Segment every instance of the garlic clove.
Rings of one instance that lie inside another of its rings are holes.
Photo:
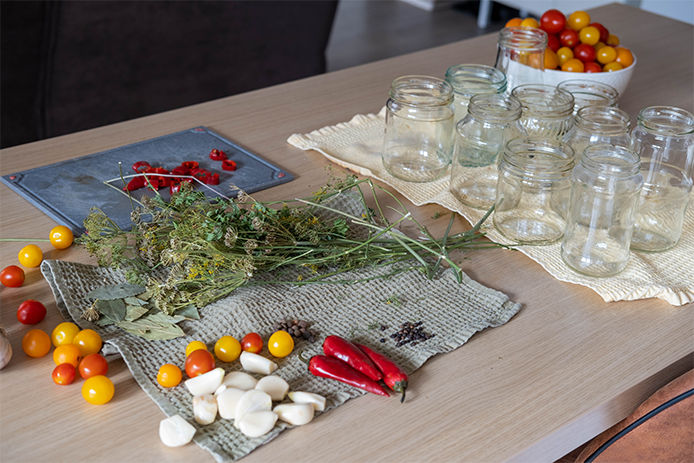
[[[275,362],[260,355],[245,351],[240,354],[240,359],[243,369],[250,372],[268,375],[275,371],[279,367]]]
[[[11,344],[8,338],[4,329],[0,327],[0,369],[4,368],[8,364],[12,357],[13,352]]]
[[[193,396],[197,396],[214,393],[221,384],[224,376],[224,370],[221,368],[216,368],[208,372],[186,380],[184,384]]]
[[[204,394],[206,395],[196,396],[193,399],[193,406],[194,418],[197,423],[203,425],[207,425],[213,423],[216,417],[218,409],[218,405],[216,400],[212,394]]]
[[[259,437],[272,430],[278,418],[277,414],[276,414],[271,411],[256,411],[244,415],[239,424],[239,428],[247,437]]]
[[[160,439],[166,446],[173,447],[179,447],[185,445],[191,441],[196,431],[195,427],[194,427],[179,415],[174,415],[161,421],[160,420],[159,433]]]
[[[234,420],[234,426],[239,428],[239,423],[245,414],[258,411],[270,411],[272,408],[272,400],[269,394],[265,392],[257,390],[248,390],[238,400]]]
[[[279,419],[293,425],[304,425],[308,423],[313,419],[315,410],[311,404],[288,403],[290,404],[279,404],[272,410],[277,414]]]
[[[278,376],[274,375],[270,375],[262,378],[258,381],[255,387],[256,390],[260,390],[268,393],[271,397],[273,401],[282,401],[285,397],[289,389],[289,384],[285,380]]]
[[[225,376],[223,380],[223,384],[227,386],[243,390],[248,390],[253,389],[256,385],[258,381],[256,378],[247,373],[239,371],[232,371]]]
[[[291,400],[296,403],[307,403],[312,405],[316,411],[324,411],[326,403],[326,398],[318,394],[308,392],[300,391],[291,391],[288,395]]]
[[[236,411],[240,398],[247,392],[240,389],[232,388],[227,388],[217,396],[217,403],[220,416],[224,419],[234,419],[236,415]]]

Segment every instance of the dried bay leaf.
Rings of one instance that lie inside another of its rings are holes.
[[[136,320],[146,314],[150,310],[146,307],[135,305],[126,305],[126,314],[124,320],[127,321],[132,321]]]
[[[197,309],[194,305],[190,305],[176,311],[175,315],[181,316],[187,319],[191,319],[198,320],[201,318]]]
[[[115,322],[119,322],[125,319],[126,313],[126,305],[122,299],[104,300],[99,299],[95,303],[95,308],[102,316]]]
[[[144,306],[148,304],[149,303],[145,300],[141,299],[137,297],[126,297],[125,296],[124,301],[127,305]]]
[[[126,297],[136,296],[144,292],[146,290],[143,286],[126,283],[121,283],[123,284],[109,285],[96,288],[89,292],[86,296],[91,299],[108,300],[122,299]]]
[[[133,321],[121,321],[116,325],[130,333],[149,340],[168,340],[186,335],[181,328],[170,320],[177,317],[170,317],[162,313],[143,317]]]

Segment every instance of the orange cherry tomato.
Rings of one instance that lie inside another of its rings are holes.
[[[97,353],[86,355],[79,363],[79,373],[82,378],[87,379],[93,376],[102,375],[106,375],[108,372],[108,363],[104,356]]]
[[[262,337],[257,333],[253,332],[245,335],[241,342],[243,350],[249,352],[253,353],[257,353],[261,352],[263,346],[263,342]]]
[[[177,386],[181,382],[182,378],[182,373],[179,367],[175,365],[171,364],[165,364],[160,367],[157,376],[157,382],[162,386],[168,388]]]
[[[84,399],[90,404],[101,405],[110,401],[113,397],[115,390],[114,386],[111,380],[105,376],[101,375],[97,375],[86,379],[82,387],[81,392]]]
[[[192,378],[210,371],[215,368],[215,361],[213,356],[208,350],[199,349],[190,353],[186,359],[185,364],[185,370],[187,375]]]
[[[568,47],[562,47],[556,52],[559,63],[559,65],[563,65],[563,64],[571,59],[575,58],[574,57],[573,51]]]
[[[540,26],[538,22],[535,18],[529,17],[522,20],[520,26],[522,27],[535,28],[539,28]]]
[[[64,363],[56,366],[52,373],[52,377],[54,382],[59,385],[68,385],[73,383],[76,376],[76,370],[73,365],[68,363]]]
[[[38,358],[46,355],[50,351],[51,345],[50,335],[39,329],[31,329],[23,336],[22,343],[22,348],[27,355],[34,358]]]
[[[618,46],[620,44],[620,40],[619,39],[616,35],[612,34],[609,34],[606,44],[614,47]]]
[[[629,49],[622,47],[617,47],[615,48],[617,55],[615,61],[620,64],[625,68],[633,64],[634,59],[633,55]]]
[[[619,63],[615,61],[616,62],[611,62],[604,65],[603,67],[603,71],[606,72],[610,72],[622,70],[624,67]]]
[[[72,344],[65,344],[57,347],[56,348],[53,353],[53,359],[55,364],[58,365],[65,363],[71,364],[75,367],[77,367],[79,363],[80,357],[80,350],[78,345]]]
[[[567,27],[576,31],[579,31],[590,24],[590,18],[589,14],[584,11],[576,11],[571,13],[567,19]]]
[[[78,345],[82,356],[87,356],[87,355],[99,352],[103,344],[100,335],[95,331],[91,329],[84,329],[76,334],[73,339],[73,344]]]
[[[74,234],[69,228],[65,226],[60,225],[51,229],[49,233],[49,239],[54,248],[59,249],[65,249],[70,246],[73,242],[74,238]]]
[[[606,64],[615,61],[617,57],[617,51],[612,47],[606,45],[597,51],[596,56],[597,61],[602,64]]]
[[[507,22],[504,27],[520,27],[522,22],[522,18],[516,17],[514,18],[513,18],[508,21]]]
[[[579,32],[579,40],[583,43],[591,46],[595,45],[599,42],[600,38],[600,31],[596,27],[592,26],[588,26],[583,28]]]
[[[567,72],[584,72],[584,66],[583,62],[576,58],[572,58],[561,65],[561,70]]]
[[[556,53],[550,49],[546,49],[544,56],[544,68],[552,70],[559,68],[559,59]]]

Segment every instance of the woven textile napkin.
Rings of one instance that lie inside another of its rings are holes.
[[[83,328],[92,328],[100,333],[105,342],[104,353],[115,352],[122,356],[136,381],[167,416],[179,414],[198,429],[194,441],[207,450],[220,462],[237,460],[290,427],[280,421],[271,432],[259,438],[248,438],[235,428],[232,421],[219,418],[211,425],[199,426],[193,420],[192,397],[183,384],[171,389],[164,389],[156,383],[157,370],[165,362],[184,366],[186,344],[193,340],[201,340],[211,347],[222,335],[232,335],[238,339],[246,333],[257,332],[267,339],[277,321],[296,318],[312,322],[310,329],[317,334],[317,342],[298,341],[293,354],[283,359],[273,359],[280,365],[275,374],[287,380],[291,390],[315,392],[327,398],[326,412],[365,392],[338,382],[312,376],[298,354],[301,350],[308,356],[321,353],[322,338],[330,334],[337,334],[370,346],[394,359],[408,374],[417,369],[431,356],[453,350],[465,343],[475,332],[504,324],[519,311],[520,305],[511,301],[505,294],[485,287],[463,275],[463,283],[458,283],[449,269],[430,281],[419,271],[408,271],[386,279],[378,278],[353,284],[273,285],[243,286],[228,297],[200,309],[200,320],[185,321],[180,324],[187,336],[167,341],[148,341],[111,326],[101,327],[87,322],[79,316],[93,302],[84,296],[94,288],[109,284],[124,283],[123,273],[111,269],[67,262],[46,260],[41,264],[41,270],[52,290],[59,309],[66,320],[73,320]],[[414,346],[407,344],[397,348],[390,336],[402,323],[422,321],[423,330],[435,336]],[[358,279],[373,277],[387,268],[353,271],[339,277]],[[238,361],[218,364],[227,371],[241,370]],[[158,433],[154,426],[150,432]]]
[[[694,302],[694,207],[689,207],[686,216],[681,241],[671,250],[658,253],[645,253],[633,252],[626,268],[618,275],[606,278],[598,278],[581,275],[568,268],[560,258],[560,244],[544,246],[516,246],[520,251],[538,263],[556,279],[585,286],[595,291],[607,302],[613,301],[658,298],[676,306]],[[413,183],[400,180],[386,172],[381,162],[385,109],[378,114],[356,115],[348,122],[322,128],[307,134],[292,134],[287,141],[292,145],[303,150],[316,150],[332,161],[361,175],[373,177],[391,186],[414,204],[419,205],[434,203],[461,214],[471,223],[476,223],[485,212],[464,205],[448,191],[449,180],[447,176],[432,183]],[[511,244],[491,226],[491,221],[486,221],[484,230],[492,240],[502,243]]]

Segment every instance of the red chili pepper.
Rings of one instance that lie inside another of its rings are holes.
[[[213,174],[210,174],[206,176],[203,180],[205,184],[212,185],[219,185],[220,181],[218,172]]]
[[[149,182],[157,189],[161,187],[168,187],[171,182],[171,177],[164,177],[156,175],[148,175]],[[149,174],[171,174],[168,170],[162,167],[151,167],[144,171]],[[156,181],[157,185],[154,185]]]
[[[132,191],[136,190],[145,186],[145,181],[143,176],[136,176],[138,177],[133,177],[128,183],[127,185],[123,187],[123,190],[128,191]]]
[[[210,174],[210,172],[204,169],[198,168],[194,168],[196,169],[191,170],[190,174],[195,177],[204,182],[204,178]]]
[[[189,170],[189,171],[198,167],[199,167],[199,163],[195,161],[185,161],[181,163],[181,167],[183,167]]]
[[[321,355],[316,355],[311,358],[309,362],[309,370],[313,375],[329,379],[333,379],[378,395],[389,396],[388,392],[377,382],[338,359]]]
[[[222,170],[229,171],[234,171],[237,169],[237,165],[235,161],[226,159],[228,160],[226,160],[222,161]]]
[[[171,174],[176,175],[189,175],[190,173],[190,169],[182,165],[180,165],[171,170]]]
[[[355,369],[364,374],[375,381],[381,380],[383,376],[372,360],[361,350],[354,344],[339,336],[331,335],[326,338],[323,344],[323,351],[328,356],[337,358],[348,364]]]
[[[373,362],[381,371],[383,374],[383,379],[387,386],[391,388],[394,392],[402,393],[401,400],[401,404],[405,399],[405,395],[408,383],[408,377],[406,373],[397,366],[394,362],[384,355],[374,351],[362,344],[356,344]]]
[[[135,162],[132,166],[132,168],[135,172],[140,173],[144,172],[147,169],[151,167],[151,166],[148,162],[144,161],[137,161],[139,162]]]
[[[228,158],[225,152],[217,149],[212,149],[209,155],[210,159],[217,161],[222,161]]]

